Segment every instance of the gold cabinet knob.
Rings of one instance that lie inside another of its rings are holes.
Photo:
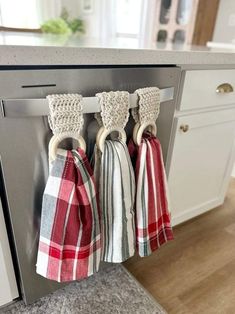
[[[180,130],[184,132],[185,134],[189,129],[189,125],[185,124],[180,126]]]
[[[227,83],[224,83],[220,85],[216,88],[216,93],[224,94],[226,93],[230,93],[234,91],[233,86],[231,84]]]

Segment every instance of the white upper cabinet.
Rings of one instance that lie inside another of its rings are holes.
[[[226,109],[222,110],[209,112],[189,115],[176,118],[174,127],[175,133],[173,141],[172,154],[169,166],[169,174],[168,179],[172,205],[172,217],[174,225],[182,222],[217,206],[223,203],[227,188],[234,159],[235,121],[235,109]]]
[[[0,202],[0,306],[2,306],[10,302],[19,296],[16,283],[15,275],[13,267],[8,239],[2,208],[1,199]]]

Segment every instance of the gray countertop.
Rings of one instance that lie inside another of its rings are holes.
[[[102,40],[100,39],[81,37],[68,37],[51,35],[12,33],[0,32],[0,66],[39,65],[128,65],[220,65],[224,66],[235,65],[235,51],[215,48],[185,46],[167,44],[165,47],[163,44],[151,43],[145,43],[139,40],[123,38]]]

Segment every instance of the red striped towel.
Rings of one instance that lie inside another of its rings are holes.
[[[167,185],[161,147],[159,140],[155,137],[147,133],[144,134],[140,147],[136,146],[132,140],[130,141],[128,146],[130,154],[135,165],[137,187],[136,192],[136,240],[138,253],[141,257],[149,255],[163,244],[168,241],[173,239],[173,235],[170,220],[170,216],[168,206],[168,200]]]
[[[41,223],[39,246],[36,269],[37,273],[49,279],[55,280],[59,282],[82,279],[91,275],[99,269],[101,250],[100,222],[98,205],[95,184],[92,171],[86,156],[82,149],[68,151],[59,149],[56,158],[51,167],[49,176],[43,196]]]

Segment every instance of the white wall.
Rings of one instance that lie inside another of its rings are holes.
[[[235,177],[235,166],[234,164],[233,170],[231,176],[234,177]]]
[[[37,14],[39,14],[39,19],[40,24],[48,20],[53,18],[57,18],[60,14],[62,5],[61,4],[61,0],[33,0],[36,2],[36,6]],[[31,15],[31,12],[30,13]]]
[[[216,22],[214,31],[213,40],[215,42],[221,42],[226,43],[230,42],[235,39],[235,0],[220,0],[219,8],[218,10]]]
[[[82,1],[74,0],[61,0],[61,6],[66,8],[68,11],[71,18],[80,17],[85,21],[86,29],[86,35],[90,37],[99,37],[101,32],[101,12],[102,8],[103,0],[93,0],[92,3],[93,4],[91,12],[84,12],[83,8],[82,7]]]

